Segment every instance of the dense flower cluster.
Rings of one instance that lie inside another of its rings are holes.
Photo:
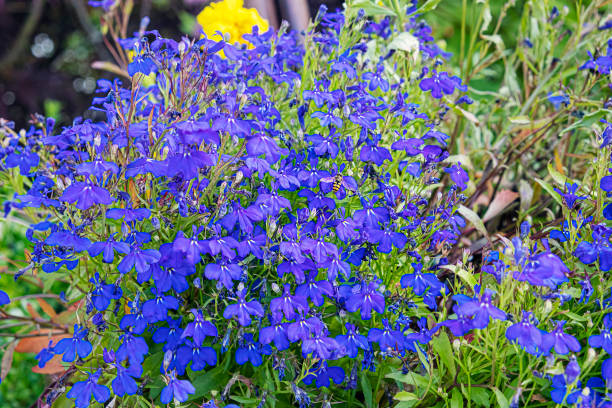
[[[307,406],[299,386],[329,387],[332,383],[355,388],[351,372],[358,362],[375,371],[375,359],[414,354],[435,332],[424,319],[417,324],[418,310],[435,309],[446,287],[432,272],[446,263],[445,248],[455,242],[465,221],[454,211],[469,178],[459,164],[444,164],[447,135],[438,126],[450,108],[445,104],[465,102],[461,80],[442,71],[443,54],[432,41],[429,28],[408,9],[404,25],[391,26],[389,17],[377,23],[364,18],[363,12],[348,20],[343,13],[319,13],[317,24],[303,39],[296,33],[259,32],[243,36],[249,47],[206,39],[176,41],[160,37],[155,30],[121,41],[135,55],[128,68],[133,84],[126,86],[120,80],[99,82],[93,109],[105,113],[106,121],[76,120],[72,126],[56,131],[52,119],[7,139],[2,151],[2,163],[32,181],[25,194],[16,195],[6,212],[30,209],[49,217],[31,227],[27,237],[33,242],[32,267],[66,275],[73,283],[68,300],[83,300],[74,334],[41,352],[41,367],[53,354],[75,364],[81,373],[67,395],[79,408],[114,396],[141,394],[148,385],[143,374],[143,362],[162,403],[185,401],[196,391],[186,374],[229,363],[228,354],[238,366],[273,364],[278,378],[290,382],[296,400]],[[419,74],[399,63],[413,57],[401,47],[390,47],[392,37],[401,32],[420,45],[422,68]],[[377,256],[394,256],[407,272],[377,271]],[[443,196],[429,198],[441,177],[448,172],[453,185]],[[142,76],[155,74],[155,84],[145,87]],[[476,305],[465,312],[483,321]]]
[[[453,114],[468,108],[467,86],[445,66],[447,55],[438,47],[414,5],[393,16],[370,18],[361,10],[331,13],[322,8],[307,33],[255,29],[241,39],[210,37],[175,41],[146,30],[119,41],[133,57],[127,69],[131,81],[100,80],[92,108],[102,116],[98,121],[78,119],[64,129],[55,129],[53,120],[38,117],[30,130],[18,133],[3,121],[0,161],[3,172],[18,181],[17,195],[5,205],[5,212],[34,218],[26,234],[33,246],[30,265],[20,273],[41,272],[67,280],[71,286],[61,296],[77,310],[71,335],[51,344],[37,355],[41,368],[57,355],[70,367],[65,396],[81,408],[119,398],[168,403],[194,401],[208,408],[227,403],[235,388],[248,389],[232,399],[248,406],[264,407],[269,399],[305,407],[316,401],[328,407],[331,401],[351,404],[358,389],[371,402],[370,373],[402,402],[425,400],[430,389],[447,390],[455,397],[481,395],[479,405],[488,406],[487,386],[500,405],[518,407],[524,387],[546,389],[553,403],[611,407],[612,359],[586,346],[612,353],[612,298],[600,296],[604,273],[612,269],[612,177],[609,173],[612,126],[605,122],[593,171],[599,189],[590,189],[570,180],[546,191],[554,197],[565,219],[542,236],[524,221],[517,236],[485,251],[478,275],[466,253],[462,263],[449,255],[466,226],[460,207],[472,182],[458,158],[447,151]],[[502,384],[476,384],[467,395],[455,362],[462,359],[489,367],[515,358],[520,368],[506,371],[511,398],[498,389]],[[588,75],[609,74],[609,56],[599,56],[580,67]],[[570,109],[573,101],[566,93],[547,98],[557,112]],[[596,331],[585,344],[578,332],[585,327]],[[0,290],[0,306],[11,301]]]

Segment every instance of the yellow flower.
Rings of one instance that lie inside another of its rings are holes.
[[[260,33],[268,30],[269,25],[267,21],[260,16],[256,9],[250,9],[244,8],[243,0],[222,0],[211,4],[203,9],[197,17],[198,23],[202,26],[203,30],[208,38],[213,38],[218,35],[217,31],[221,32],[225,35],[229,35],[230,42],[235,42],[248,43],[243,38],[243,34],[250,34],[254,26],[258,27]]]

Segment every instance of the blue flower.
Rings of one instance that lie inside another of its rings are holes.
[[[576,205],[577,201],[583,200],[587,198],[586,196],[578,196],[575,194],[579,187],[576,183],[571,184],[566,182],[565,187],[565,192],[564,192],[557,188],[554,188],[555,191],[560,194],[562,198],[564,203],[569,209],[573,209]]]
[[[165,295],[163,291],[158,288],[150,288],[155,297],[144,302],[142,309],[143,314],[149,323],[154,323],[160,321],[165,320],[168,315],[168,310],[176,310],[179,306],[178,300],[173,296]]]
[[[218,263],[210,263],[206,265],[205,270],[205,275],[207,279],[216,280],[224,287],[228,290],[232,288],[234,280],[239,280],[242,275],[242,268],[237,264],[233,263],[229,263],[225,261],[221,261]]]
[[[458,311],[460,314],[468,316],[473,316],[473,327],[481,329],[485,328],[489,323],[490,318],[501,320],[506,320],[506,314],[492,304],[492,297],[494,293],[491,289],[485,289],[483,295],[478,299],[471,300],[459,306]]]
[[[65,189],[62,195],[58,200],[71,203],[76,203],[76,208],[83,210],[87,210],[94,205],[99,204],[107,205],[111,204],[114,200],[111,196],[108,190],[88,182],[75,182]]]
[[[269,345],[264,345],[254,342],[252,333],[245,333],[241,344],[236,351],[235,356],[236,363],[243,366],[248,361],[255,367],[260,366],[263,362],[262,354],[267,355],[271,354],[271,349]]]
[[[176,354],[177,358],[177,368],[180,368],[179,372],[182,373],[191,361],[191,369],[194,371],[200,371],[209,366],[213,366],[217,364],[217,356],[215,350],[211,347],[205,347],[198,345],[194,342],[187,340],[186,344],[182,346],[178,349]]]
[[[113,219],[119,219],[123,218],[125,222],[130,223],[136,221],[141,221],[150,217],[151,213],[148,208],[140,208],[136,209],[130,208],[115,208],[107,210],[106,214],[106,218]]]
[[[612,331],[611,333],[612,325],[612,315],[608,314],[609,315],[604,316],[603,323],[604,321],[604,328],[600,334],[590,336],[588,340],[590,346],[597,348],[603,348],[608,354],[612,355]]]
[[[88,330],[84,327],[75,324],[73,336],[72,338],[65,338],[59,341],[53,349],[55,354],[63,354],[62,361],[67,362],[73,362],[77,357],[81,358],[85,358],[92,352],[92,344],[87,340]]]
[[[77,382],[73,385],[66,395],[68,398],[75,399],[75,406],[78,408],[85,408],[89,407],[92,396],[98,402],[102,404],[110,398],[110,390],[106,386],[97,384],[98,381],[102,373],[100,369],[94,373],[90,373],[86,380]]]
[[[290,320],[294,319],[298,313],[306,313],[310,309],[306,298],[297,294],[295,295],[291,295],[289,284],[285,284],[282,296],[271,300],[270,303],[270,311],[274,314],[279,315],[284,314],[287,319]]]
[[[195,394],[195,389],[191,383],[187,380],[180,380],[176,378],[176,373],[173,371],[168,374],[167,380],[167,384],[162,390],[160,397],[160,402],[163,404],[169,404],[173,399],[179,402],[184,402],[188,400],[189,394]]]
[[[271,325],[260,329],[259,340],[261,344],[269,344],[273,342],[278,350],[284,350],[290,347],[290,342],[287,333],[288,328],[289,324],[282,322],[282,318],[271,315]]]
[[[449,77],[447,72],[438,73],[434,70],[431,77],[422,79],[419,85],[422,91],[430,91],[433,98],[440,99],[445,94],[449,95],[453,93],[456,87],[457,88],[465,92],[468,88],[461,84],[461,80],[458,76]]]
[[[324,360],[333,358],[339,351],[339,346],[335,339],[328,336],[327,330],[317,330],[313,336],[302,340],[302,356],[305,358],[311,354],[313,358]]]
[[[3,305],[9,304],[10,303],[10,299],[8,295],[4,291],[0,290],[0,306]]]
[[[91,293],[91,299],[94,306],[98,311],[103,311],[107,309],[110,304],[111,300],[121,299],[122,295],[122,291],[120,287],[116,285],[110,284],[106,284],[106,282],[100,279],[99,273],[95,272],[94,278],[90,279],[90,283],[94,284],[94,288]]]
[[[210,321],[204,320],[204,317],[202,311],[197,309],[191,309],[191,313],[192,313],[194,317],[194,321],[189,323],[183,332],[182,337],[192,337],[194,344],[198,345],[198,346],[202,345],[207,335],[208,336],[213,337],[217,337],[218,333],[217,329]]]
[[[551,392],[551,398],[555,403],[560,404],[564,403],[571,404],[575,404],[578,400],[581,394],[581,386],[579,381],[575,388],[574,386],[572,391],[567,389],[573,384],[571,383],[568,384],[564,375],[562,374],[553,376],[552,385],[553,389]]]
[[[592,234],[593,242],[581,241],[574,252],[574,255],[583,263],[587,265],[591,264],[598,260],[601,271],[608,271],[612,269],[612,246],[610,242],[610,237],[612,234],[612,229],[606,227],[602,225],[592,225]]]
[[[357,291],[346,300],[346,309],[350,312],[360,311],[361,318],[365,320],[369,320],[372,314],[371,311],[374,310],[379,313],[383,314],[385,307],[385,301],[383,295],[377,291],[379,284],[375,282],[366,283],[360,284]]]
[[[246,290],[243,290],[237,293],[237,303],[228,305],[222,314],[225,319],[230,319],[235,316],[241,326],[249,326],[251,323],[251,316],[264,317],[264,311],[262,306],[259,302],[255,300],[247,302],[245,299],[246,294]]]
[[[309,385],[314,382],[317,388],[326,387],[330,387],[331,381],[338,385],[343,382],[346,374],[342,368],[333,366],[328,366],[327,362],[322,362],[308,371],[307,376],[302,380],[305,384]]]
[[[121,343],[115,354],[118,362],[121,362],[125,360],[129,360],[130,364],[141,364],[144,360],[145,355],[147,354],[149,349],[146,342],[143,338],[134,336],[130,333],[122,334],[119,339]]]
[[[466,190],[467,186],[467,182],[469,181],[469,177],[466,171],[461,167],[461,163],[457,163],[457,164],[445,169],[445,172],[449,174],[452,181],[458,186],[460,191]]]
[[[404,346],[404,336],[400,331],[391,329],[388,319],[382,319],[383,329],[373,328],[369,329],[367,340],[373,343],[378,343],[381,350],[384,352],[390,350],[403,350]]]
[[[417,296],[422,296],[429,288],[435,295],[439,295],[446,286],[441,282],[440,282],[436,275],[432,273],[422,273],[422,263],[412,263],[414,273],[403,275],[400,281],[402,288],[406,288],[410,287]]]
[[[515,342],[523,348],[527,353],[535,355],[539,355],[542,351],[543,331],[537,328],[533,321],[534,320],[532,312],[523,311],[523,317],[521,321],[510,326],[506,331],[506,336],[511,342]]]
[[[475,328],[473,321],[470,316],[462,313],[457,305],[452,308],[458,319],[449,319],[438,324],[442,326],[448,327],[452,334],[459,337],[463,336],[473,329]]]
[[[142,249],[137,245],[132,245],[130,248],[130,252],[124,257],[118,265],[117,268],[123,275],[129,272],[134,268],[138,274],[143,274],[149,271],[152,264],[160,260],[161,256],[160,252],[155,249]]]
[[[96,257],[102,253],[103,255],[103,262],[108,263],[114,263],[115,251],[122,254],[128,254],[130,251],[130,245],[124,242],[119,241],[115,241],[113,233],[106,241],[96,242],[92,244],[87,250],[91,257]]]
[[[354,325],[350,323],[346,323],[345,327],[347,331],[347,334],[341,335],[336,336],[336,341],[340,346],[344,348],[348,357],[353,358],[357,356],[359,348],[365,350],[370,349],[369,345],[368,340],[365,336],[359,334],[358,328]]]
[[[542,349],[547,353],[552,349],[554,349],[556,353],[563,355],[568,354],[570,351],[575,352],[579,352],[581,348],[580,344],[575,337],[564,332],[563,328],[566,322],[564,321],[558,321],[555,328],[551,333],[544,335],[542,343]]]

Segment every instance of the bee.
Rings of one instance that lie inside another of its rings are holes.
[[[343,178],[340,174],[336,174],[338,175],[335,175],[333,180],[332,191],[335,193],[337,193],[341,187],[343,183]]]
[[[350,191],[356,191],[357,185],[351,177],[346,177],[341,174],[337,174],[332,176],[322,178],[319,180],[323,183],[332,183],[331,189],[334,194],[336,194],[343,188]]]

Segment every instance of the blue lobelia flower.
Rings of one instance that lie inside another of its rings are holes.
[[[479,299],[474,299],[460,305],[458,311],[463,315],[473,316],[473,327],[481,329],[485,328],[489,323],[490,318],[501,320],[506,320],[506,314],[492,304],[492,297],[495,292],[489,289],[486,289]]]
[[[176,373],[173,371],[168,374],[167,385],[163,388],[160,397],[160,402],[163,404],[169,404],[173,399],[179,402],[183,402],[187,401],[189,394],[195,394],[195,389],[191,383],[187,380],[180,380],[176,378]]]
[[[510,326],[506,331],[506,335],[507,339],[518,344],[528,353],[534,355],[538,355],[542,353],[542,347],[543,335],[546,333],[536,327],[534,323],[534,318],[532,313],[527,311],[523,311],[523,317],[521,321]]]
[[[223,316],[226,319],[230,319],[235,316],[241,326],[249,326],[251,323],[251,316],[264,317],[264,311],[262,306],[259,302],[255,300],[247,302],[245,299],[246,295],[246,290],[244,289],[237,293],[237,303],[228,305],[224,311]]]
[[[304,316],[306,315],[300,315],[295,322],[289,324],[287,331],[287,335],[290,341],[292,342],[300,340],[304,340],[308,338],[313,334],[317,333],[324,330],[325,326],[321,320],[315,316],[309,317]]]
[[[123,274],[130,272],[134,268],[138,274],[142,274],[147,273],[151,266],[151,265],[160,260],[161,256],[160,252],[155,249],[141,249],[139,245],[135,244],[130,247],[130,251],[121,261],[116,268]]]
[[[90,162],[85,162],[81,163],[76,166],[76,170],[78,174],[86,176],[90,176],[91,175],[97,178],[101,178],[107,170],[112,174],[117,174],[119,171],[119,167],[115,163],[107,161],[102,160],[100,157]]]
[[[346,374],[342,368],[333,366],[328,366],[327,362],[321,362],[307,372],[307,376],[303,380],[304,384],[310,385],[314,382],[317,388],[326,387],[330,387],[331,381],[338,385],[343,382]]]
[[[535,286],[545,286],[554,289],[561,284],[568,281],[567,275],[569,274],[569,269],[557,255],[548,251],[538,254],[525,257],[525,261],[522,270],[513,272],[514,279],[521,281],[526,281]]]
[[[191,265],[195,265],[200,262],[202,255],[211,252],[208,243],[204,240],[199,240],[198,236],[203,230],[203,228],[197,229],[194,225],[193,230],[192,238],[187,238],[183,232],[179,231],[173,243],[173,250],[184,254],[186,259]]]
[[[555,329],[550,333],[543,336],[542,343],[542,348],[547,355],[552,348],[557,353],[563,355],[568,354],[570,351],[575,352],[579,352],[581,348],[580,344],[575,337],[564,332],[563,328],[566,322],[567,321],[558,321],[556,324]]]
[[[599,266],[602,271],[608,271],[612,269],[612,245],[609,238],[612,236],[612,229],[601,225],[592,225],[592,234],[593,242],[581,241],[574,252],[574,255],[583,263],[587,265],[599,260]]]
[[[130,302],[131,312],[132,313],[124,315],[120,322],[120,328],[124,331],[131,327],[131,332],[135,334],[142,334],[147,327],[148,323],[147,319],[142,312],[142,308],[138,300]]]
[[[97,383],[103,371],[98,370],[94,373],[90,373],[86,380],[77,382],[73,385],[66,395],[68,398],[75,399],[75,406],[78,408],[85,408],[89,407],[92,396],[98,402],[102,404],[110,398],[110,390],[106,386],[97,384]]]
[[[142,366],[139,364],[130,363],[128,367],[126,367],[119,362],[117,362],[115,353],[111,350],[110,351],[105,349],[103,353],[103,358],[105,362],[114,366],[116,370],[116,375],[111,384],[113,391],[117,396],[132,395],[136,394],[138,391],[138,385],[134,378],[141,378],[143,371]]]
[[[104,188],[89,182],[75,182],[65,189],[59,200],[71,203],[76,203],[77,209],[86,210],[94,205],[99,204],[109,205],[114,201],[109,192]]]
[[[218,281],[219,287],[222,286],[229,290],[233,287],[233,281],[238,280],[242,277],[243,270],[237,263],[229,263],[226,261],[219,261],[219,263],[210,263],[205,266],[205,278]]]
[[[384,296],[377,291],[379,284],[375,282],[366,283],[364,282],[358,286],[358,290],[349,297],[346,302],[346,307],[349,312],[355,312],[359,310],[362,319],[367,320],[371,318],[372,310],[382,314],[385,308],[385,303]]]
[[[178,346],[182,343],[183,339],[182,335],[183,331],[183,328],[181,328],[181,319],[180,317],[176,319],[167,318],[166,321],[169,327],[158,327],[152,336],[152,340],[157,344],[163,344],[164,351],[172,350],[176,350]]]
[[[285,284],[282,296],[274,298],[270,301],[270,310],[273,314],[281,316],[283,313],[288,320],[292,320],[300,313],[307,313],[310,309],[306,298],[296,293],[296,295],[291,295],[290,286],[289,284]]]
[[[255,367],[260,366],[263,362],[262,355],[270,355],[272,350],[270,346],[254,342],[252,333],[245,333],[240,345],[237,349],[235,355],[236,364],[243,365],[248,361]]]
[[[53,350],[55,354],[63,354],[62,361],[67,362],[73,362],[77,357],[84,358],[90,354],[92,350],[92,345],[87,339],[88,332],[87,328],[81,326],[75,323],[73,337],[71,338],[65,338],[59,341]]]
[[[461,80],[458,76],[449,77],[447,72],[438,73],[434,70],[431,77],[422,79],[418,86],[424,91],[430,91],[433,98],[440,99],[445,94],[449,95],[454,93],[455,87],[465,92],[468,88],[461,84]]]
[[[599,348],[603,348],[608,354],[612,355],[612,331],[611,333],[612,325],[612,315],[608,313],[603,320],[604,324],[604,328],[600,334],[590,336],[588,342],[591,347]]]
[[[183,332],[181,337],[191,337],[196,345],[202,345],[207,335],[208,336],[213,337],[217,337],[218,333],[217,329],[211,322],[204,319],[203,312],[197,309],[192,309],[190,310],[194,317],[194,321],[189,323]]]
[[[211,347],[206,347],[198,345],[188,339],[185,344],[180,347],[177,351],[177,371],[183,374],[188,364],[191,363],[191,369],[194,371],[200,371],[209,366],[213,366],[217,364],[217,356],[215,350]]]
[[[142,309],[143,314],[149,323],[153,323],[167,319],[168,314],[168,310],[176,310],[179,306],[178,300],[173,296],[169,295],[165,295],[161,289],[154,287],[151,290],[155,297],[144,302]]]
[[[0,290],[0,305],[5,305],[10,303],[10,299],[8,295],[4,291]]]
[[[560,194],[566,207],[570,209],[573,209],[578,201],[583,200],[587,198],[586,196],[577,196],[576,193],[579,188],[578,183],[569,184],[571,183],[565,183],[565,192],[557,188],[554,188],[555,191]]]
[[[297,287],[295,294],[308,299],[316,306],[322,306],[324,301],[324,296],[333,297],[333,286],[328,280],[321,280],[317,281],[315,280],[318,274],[317,272],[310,272],[305,283]]]
[[[467,186],[467,182],[469,181],[469,177],[466,171],[461,167],[461,163],[457,163],[457,164],[443,170],[448,174],[449,174],[452,181],[458,186],[460,191],[466,190]]]
[[[336,336],[336,341],[340,346],[344,348],[347,356],[351,358],[355,358],[357,356],[359,349],[367,350],[371,348],[366,337],[360,334],[358,328],[354,325],[350,323],[346,323],[345,327],[347,331],[347,334],[341,335]]]
[[[107,309],[110,304],[111,300],[121,299],[122,295],[122,289],[118,285],[108,284],[103,280],[101,280],[98,272],[96,272],[94,276],[95,277],[89,280],[95,286],[91,293],[91,299],[94,306],[98,311],[103,311]]]
[[[302,343],[302,356],[305,358],[311,354],[313,358],[324,360],[334,358],[340,350],[338,344],[333,337],[328,337],[328,333],[326,329],[322,329],[315,332],[314,336],[304,339]]]
[[[422,263],[412,263],[414,273],[403,275],[400,281],[402,288],[411,288],[416,296],[421,296],[429,289],[438,296],[445,287],[444,283],[440,282],[436,275],[432,273],[422,273]]]
[[[396,225],[391,223],[386,223],[383,229],[373,228],[367,228],[368,239],[369,243],[378,244],[377,249],[378,252],[387,254],[391,252],[393,246],[400,250],[407,244],[407,237],[402,233],[396,231]]]
[[[383,329],[371,328],[368,333],[367,340],[373,343],[378,343],[381,351],[396,350],[404,350],[404,335],[398,330],[394,330],[389,324],[388,319],[382,319]]]
[[[131,208],[114,208],[107,210],[106,214],[106,218],[118,220],[123,218],[125,222],[130,223],[136,221],[141,221],[150,217],[151,213],[148,208],[140,208],[136,209],[129,207]]]
[[[141,364],[144,360],[145,355],[147,354],[149,349],[145,340],[140,337],[136,337],[132,334],[128,332],[120,336],[119,340],[121,343],[115,354],[117,362],[121,362],[127,359],[132,364]]]
[[[272,315],[270,319],[270,326],[260,328],[259,340],[261,344],[269,344],[273,342],[278,350],[284,350],[290,347],[290,341],[288,338],[287,332],[289,324],[282,322],[282,317]]]
[[[130,251],[130,245],[124,242],[120,241],[115,241],[114,236],[116,234],[112,234],[106,241],[94,242],[87,250],[91,257],[96,257],[102,253],[103,255],[103,262],[108,263],[114,263],[115,252],[123,254],[128,254]]]
[[[553,377],[552,381],[552,385],[553,389],[551,392],[551,398],[555,403],[560,404],[564,403],[571,404],[575,404],[579,399],[581,395],[581,385],[579,381],[571,392],[567,388],[573,384],[568,382],[564,374],[558,374]]]
[[[608,389],[610,387],[609,386],[612,382],[612,358],[609,358],[605,360],[604,361],[601,368],[602,377],[605,379]]]

